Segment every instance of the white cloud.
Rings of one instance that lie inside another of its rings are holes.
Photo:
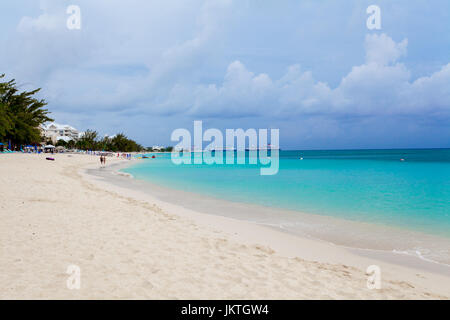
[[[379,34],[366,35],[365,45],[366,55],[366,60],[368,64],[373,63],[384,66],[397,61],[402,56],[406,55],[407,51],[408,40],[405,39],[399,43],[395,43],[392,39],[385,34],[377,35]]]
[[[428,77],[422,77],[416,80],[410,85],[409,92],[405,93],[403,97],[405,99],[409,98],[412,107],[418,110],[425,110],[429,112],[450,112],[450,63]]]
[[[309,118],[320,119],[320,128],[328,126],[339,132],[337,120],[344,119],[401,116],[416,116],[444,118],[450,114],[450,63],[431,74],[414,79],[417,72],[407,56],[408,40],[401,38],[397,41],[385,34],[374,33],[366,36],[364,44],[355,42],[363,33],[348,35],[336,26],[342,21],[334,11],[332,23],[325,17],[319,26],[312,12],[325,8],[328,3],[306,5],[293,1],[285,6],[264,4],[256,6],[248,2],[225,0],[217,1],[195,0],[183,1],[95,0],[78,0],[84,22],[80,31],[69,31],[66,27],[66,6],[71,1],[41,0],[41,12],[16,20],[15,32],[4,45],[5,50],[0,53],[0,67],[3,72],[35,87],[43,87],[43,95],[49,102],[49,109],[67,117],[71,114],[77,117],[102,114],[120,123],[130,113],[145,118],[172,116],[167,122],[195,117],[231,121],[240,118],[255,121],[292,121],[296,130],[295,122]],[[136,75],[120,71],[129,67],[139,69]],[[350,45],[330,51],[330,46],[338,47],[341,41]],[[340,65],[328,73],[329,64]],[[263,23],[272,11],[270,24]],[[290,9],[308,12],[291,14]],[[347,9],[354,4],[341,4]],[[356,66],[353,61],[360,61]]]
[[[354,67],[344,76],[335,88],[315,79],[311,71],[303,70],[298,64],[290,66],[284,75],[277,79],[272,79],[268,73],[253,73],[239,60],[230,63],[221,81],[206,83],[198,78],[199,68],[208,61],[211,48],[220,45],[220,37],[231,14],[232,0],[223,0],[215,2],[199,0],[193,1],[194,7],[172,2],[167,7],[157,3],[141,5],[147,9],[150,20],[145,30],[133,28],[148,20],[139,15],[128,21],[123,30],[112,24],[111,20],[101,20],[96,27],[111,28],[118,38],[104,39],[89,24],[79,32],[70,32],[65,27],[66,14],[64,5],[51,0],[41,1],[42,12],[37,18],[23,17],[18,26],[20,42],[14,42],[10,49],[9,64],[23,74],[40,81],[53,104],[87,113],[95,106],[99,110],[119,110],[123,108],[149,114],[171,115],[176,113],[200,117],[287,117],[323,115],[340,116],[347,114],[362,116],[404,114],[439,108],[439,112],[448,112],[449,91],[448,87],[449,65],[438,72],[411,82],[411,72],[399,60],[407,54],[408,39],[397,42],[385,34],[372,34],[365,37],[366,63]],[[107,74],[97,67],[104,65],[113,67],[122,64],[135,63],[145,66],[147,75],[134,76],[117,73]],[[158,37],[157,27],[168,28],[159,16],[160,11],[171,15],[171,28],[185,34],[182,42]],[[87,14],[96,8],[87,2],[81,4],[82,14]],[[191,26],[186,29],[187,21],[184,13],[189,10],[191,15]],[[123,8],[131,12],[123,16],[132,17],[136,10],[129,7]],[[148,46],[154,49],[140,53],[140,49]],[[131,57],[125,49],[129,46],[133,49]],[[147,35],[150,40],[145,45]]]
[[[407,40],[396,43],[385,34],[366,36],[366,64],[353,67],[336,88],[331,88],[328,84],[315,80],[311,72],[302,70],[299,65],[290,66],[285,75],[278,80],[273,80],[266,74],[256,75],[250,71],[239,61],[232,62],[228,67],[221,86],[213,84],[196,86],[193,94],[187,95],[185,100],[179,97],[175,99],[173,95],[182,92],[179,87],[177,92],[172,92],[171,101],[184,101],[184,106],[189,113],[198,117],[250,116],[293,117],[301,115],[326,115],[333,116],[354,115],[362,116],[403,115],[415,115],[420,112],[434,110],[439,106],[439,112],[450,113],[449,96],[450,64],[428,77],[423,77],[411,82],[411,73],[404,64],[397,61],[406,54]]]
[[[27,32],[31,30],[46,31],[56,30],[60,28],[60,26],[64,21],[61,16],[56,16],[45,13],[36,18],[27,17],[23,17],[19,23],[18,27],[18,31],[23,32]]]

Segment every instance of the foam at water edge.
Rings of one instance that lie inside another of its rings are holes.
[[[112,171],[111,173],[115,175],[123,176],[129,178],[134,178],[132,174],[119,171]]]
[[[395,250],[392,250],[393,253],[405,255],[412,256],[416,257],[424,261],[440,265],[442,265],[450,267],[450,265],[445,263],[436,261],[428,258],[424,257],[420,251],[416,250],[413,252],[409,251],[397,250],[393,249]]]

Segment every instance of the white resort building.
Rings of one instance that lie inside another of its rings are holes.
[[[56,144],[59,140],[63,140],[66,142],[72,140],[76,141],[81,137],[83,133],[81,133],[76,129],[71,126],[67,125],[62,125],[55,123],[51,123],[41,126],[42,136],[48,139],[52,139],[53,144]]]

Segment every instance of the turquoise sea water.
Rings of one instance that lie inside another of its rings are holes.
[[[271,176],[260,176],[259,165],[176,165],[171,162],[170,154],[158,154],[155,159],[147,159],[122,171],[132,174],[137,179],[143,179],[166,187],[203,194],[227,200],[288,209],[309,213],[400,227],[450,238],[450,149],[425,149],[423,150],[370,150],[318,151],[280,151],[280,168],[278,174]]]

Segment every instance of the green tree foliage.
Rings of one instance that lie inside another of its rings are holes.
[[[111,139],[110,138],[107,145],[106,145],[109,151],[114,151],[133,152],[138,152],[144,150],[144,148],[133,140],[130,139],[126,137],[123,133],[120,133],[116,135]]]
[[[98,140],[98,134],[96,131],[92,130],[87,130],[81,138],[77,141],[76,146],[78,149],[87,150],[95,150],[99,149],[98,147],[98,143],[97,138]]]
[[[55,145],[56,147],[61,146],[67,148],[68,148],[68,143],[66,141],[62,140],[58,140],[56,144]]]
[[[10,140],[13,145],[19,145],[31,143],[36,143],[41,141],[39,126],[49,121],[54,121],[48,116],[49,111],[43,108],[47,105],[45,101],[34,98],[34,95],[38,93],[40,89],[29,91],[19,92],[15,80],[5,82],[0,82],[0,141],[5,141]],[[0,79],[4,78],[4,75],[0,75]]]
[[[112,138],[106,137],[99,139],[97,131],[87,130],[81,138],[77,141],[75,145],[78,149],[87,150],[107,151],[116,152],[138,152],[143,150],[143,147],[134,141],[128,138],[122,133],[118,134]]]
[[[120,150],[126,152],[138,151],[142,151],[143,147],[132,140],[127,138],[123,133],[119,133],[112,139],[111,140],[111,144],[110,146],[113,151]]]
[[[58,140],[55,146],[60,146],[64,147],[68,149],[74,149],[75,147],[76,142],[73,140],[65,141],[61,139],[62,140]],[[52,143],[47,143],[50,144]]]
[[[5,138],[7,134],[11,129],[12,123],[11,125],[11,120],[8,114],[6,107],[6,105],[0,102],[0,141],[2,141],[4,137]]]
[[[4,139],[11,129],[12,128],[12,124],[8,108],[8,95],[6,95],[10,92],[11,82],[0,82],[0,141]],[[0,79],[4,77],[4,75],[0,75]]]

